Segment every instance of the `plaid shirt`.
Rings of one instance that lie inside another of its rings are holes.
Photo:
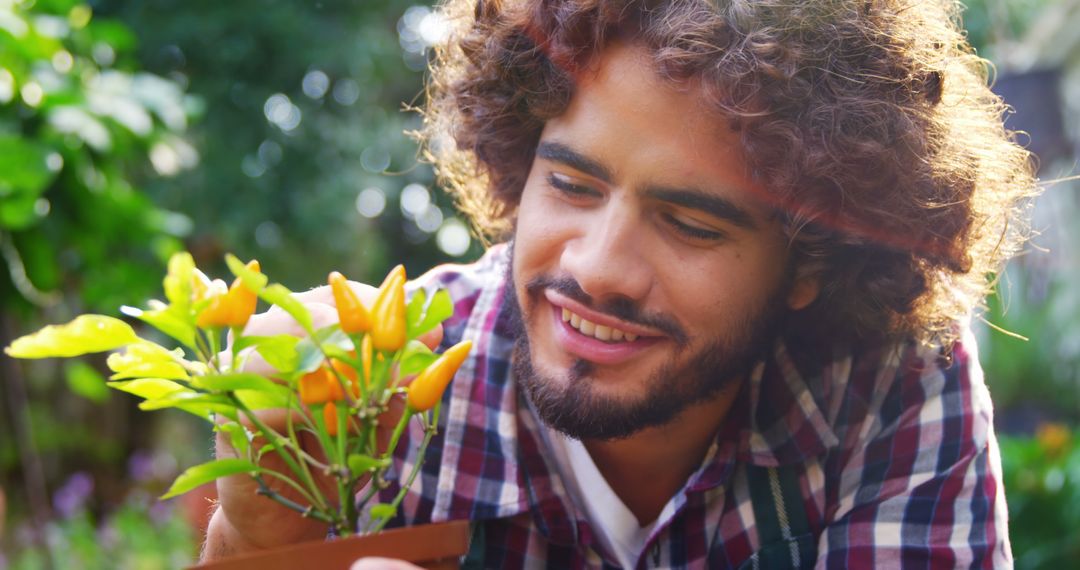
[[[637,563],[637,568],[739,568],[761,549],[747,481],[747,466],[788,466],[796,473],[810,528],[817,545],[817,568],[1011,566],[999,454],[993,433],[991,405],[970,332],[955,347],[951,365],[945,366],[937,354],[914,347],[850,346],[827,351],[794,349],[779,341],[767,361],[758,364],[701,465],[675,499],[675,511],[657,522]],[[593,568],[614,566],[580,508],[572,504],[555,465],[543,447],[542,428],[510,375],[513,339],[502,311],[508,256],[506,248],[498,245],[474,265],[438,267],[412,285],[447,287],[456,302],[456,314],[445,324],[444,348],[468,337],[475,347],[443,399],[439,432],[428,449],[427,460],[391,526],[469,518],[484,527],[484,566],[495,568]],[[404,440],[394,467],[403,480],[416,460],[414,446]],[[393,480],[382,496],[389,500],[401,487]],[[421,432],[414,428],[407,437],[416,442]]]

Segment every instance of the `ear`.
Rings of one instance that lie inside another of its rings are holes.
[[[812,303],[818,297],[820,290],[820,280],[817,274],[805,274],[796,278],[794,283],[787,297],[787,302],[790,309],[796,311],[803,309]]]

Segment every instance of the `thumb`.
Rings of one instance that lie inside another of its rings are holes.
[[[421,568],[405,561],[395,559],[376,557],[365,557],[354,562],[349,570],[422,570]]]

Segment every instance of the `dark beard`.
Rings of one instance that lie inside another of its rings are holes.
[[[644,429],[665,425],[691,406],[709,400],[747,376],[752,366],[770,350],[786,307],[784,301],[788,292],[790,280],[785,281],[757,310],[746,314],[733,325],[731,337],[718,335],[707,342],[680,367],[674,362],[687,348],[687,337],[675,322],[661,316],[644,314],[627,301],[598,306],[572,279],[536,278],[525,286],[534,308],[537,298],[545,288],[550,288],[588,306],[631,322],[643,324],[662,330],[680,346],[670,362],[661,367],[648,381],[646,395],[640,399],[626,400],[603,395],[596,390],[588,377],[595,368],[594,364],[579,359],[569,368],[567,381],[562,384],[542,375],[533,364],[529,341],[513,279],[511,262],[508,268],[504,310],[515,340],[511,369],[542,420],[551,427],[575,439],[615,440],[628,437]]]

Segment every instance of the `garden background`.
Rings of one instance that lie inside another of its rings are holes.
[[[332,268],[361,281],[374,281],[399,259],[415,274],[439,262],[474,259],[481,250],[405,134],[420,121],[407,107],[419,103],[429,48],[446,34],[443,22],[418,0],[229,1],[187,0],[0,0],[0,346],[47,323],[63,322],[82,312],[116,314],[120,306],[158,296],[168,254],[186,248],[211,275],[225,276],[224,252],[261,260],[264,271],[295,290],[313,286]],[[1080,275],[1079,184],[1065,179],[1078,173],[1076,140],[1080,130],[1080,0],[970,0],[963,20],[974,46],[997,66],[995,88],[1015,109],[1008,122],[1039,156],[1046,191],[1034,208],[1038,236],[1025,255],[1012,262],[978,329],[981,357],[996,407],[1017,568],[1080,567],[1080,287]],[[103,360],[16,362],[0,354],[0,568],[176,568],[194,559],[212,488],[164,504],[155,499],[182,468],[208,458],[212,438],[203,424],[178,412],[140,413],[134,399],[106,390]]]

